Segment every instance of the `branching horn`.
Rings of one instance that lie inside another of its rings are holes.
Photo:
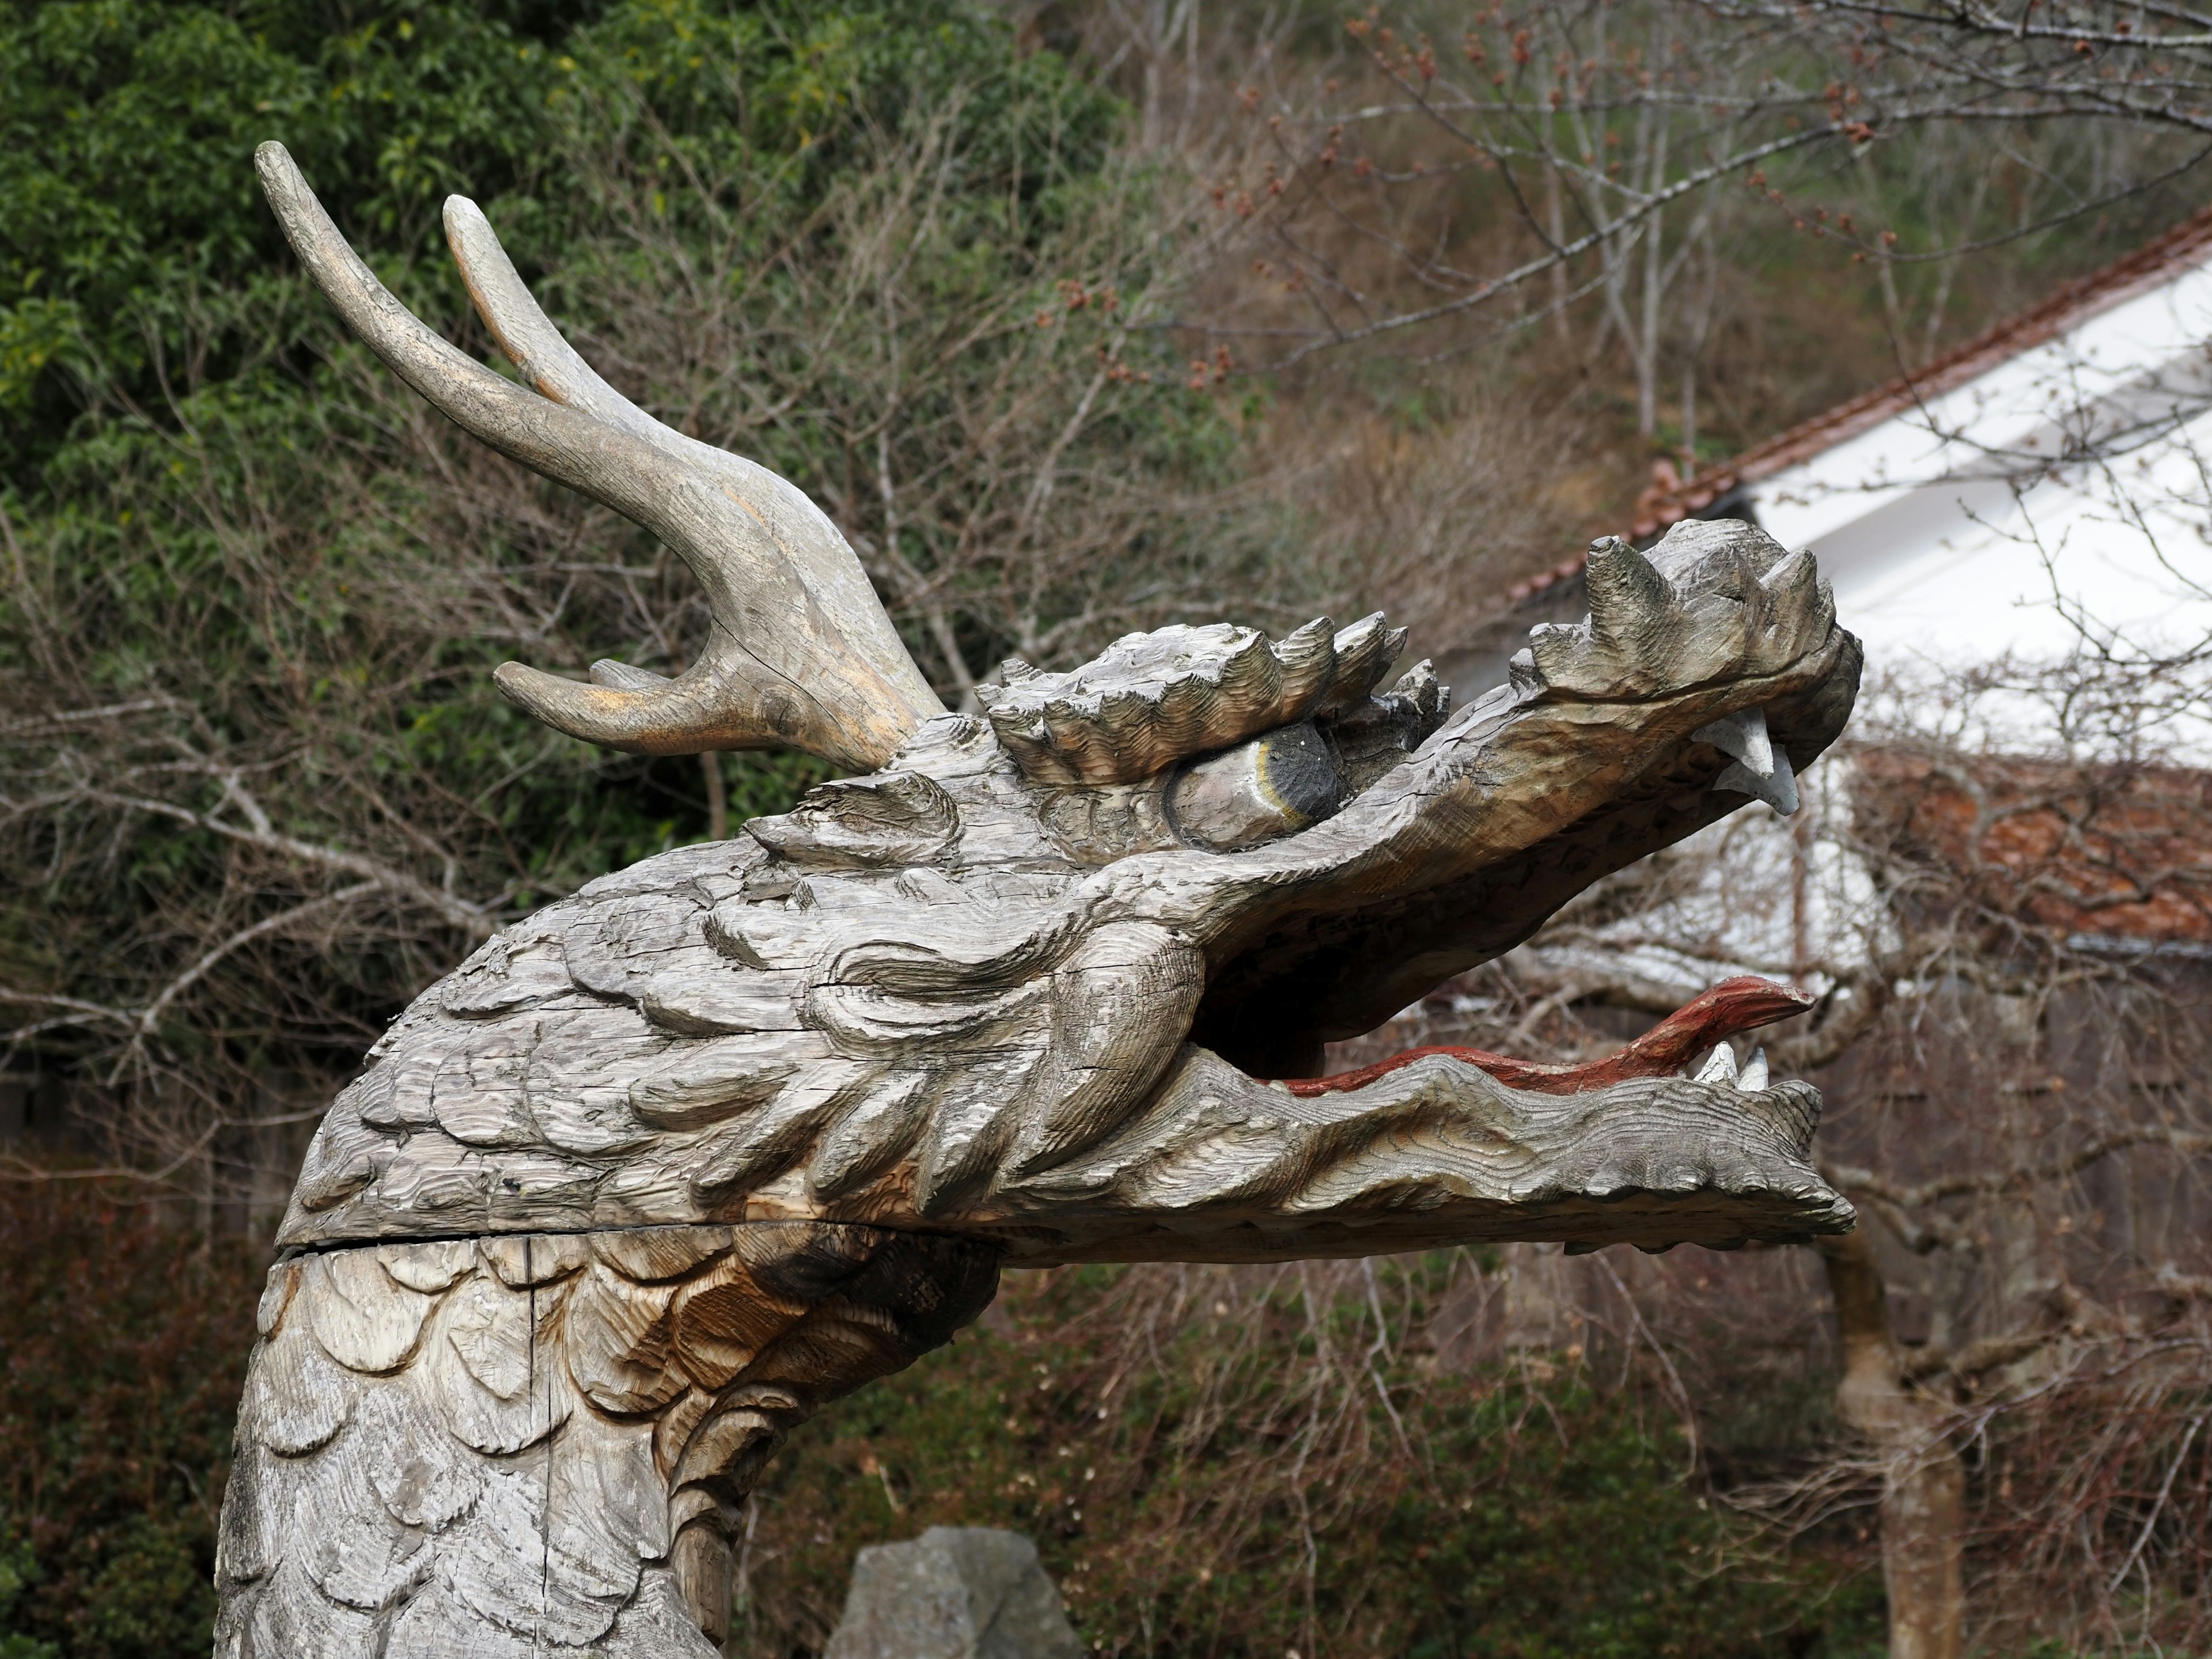
[[[507,662],[495,676],[505,696],[561,731],[612,748],[655,754],[790,746],[863,770],[878,769],[941,704],[911,660],[854,552],[828,517],[799,489],[764,468],[690,438],[655,421],[608,386],[568,345],[531,297],[477,207],[458,195],[446,204],[447,238],[482,318],[535,392],[478,363],[424,325],[389,294],[341,236],[282,144],[267,143],[255,155],[264,191],[294,251],[348,325],[406,382],[466,430],[503,454],[588,495],[652,532],[683,558],[706,591],[714,620],[706,646],[691,665],[672,680],[615,662],[595,663],[588,685]]]

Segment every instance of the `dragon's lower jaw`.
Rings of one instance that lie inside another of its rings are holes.
[[[1417,1049],[1348,1075],[1292,1082],[1253,1079],[1204,1048],[1186,1045],[1141,1112],[1103,1143],[1019,1180],[1000,1195],[985,1222],[1006,1242],[1010,1266],[1089,1260],[1262,1261],[1418,1249],[1479,1241],[1558,1240],[1580,1249],[1626,1242],[1654,1251],[1686,1242],[1729,1249],[1750,1243],[1790,1243],[1850,1229],[1854,1212],[1809,1163],[1820,1096],[1804,1082],[1768,1083],[1756,1066],[1738,1077],[1725,1037],[1803,1011],[1803,995],[1753,979],[1719,986],[1621,1053],[1587,1066],[1544,1067],[1468,1049]],[[1695,1079],[1676,1074],[1705,1048],[1716,1056]]]
[[[823,1403],[939,1346],[989,1303],[1001,1267],[1093,1259],[1268,1260],[1495,1239],[1563,1239],[1572,1248],[1798,1240],[1848,1227],[1851,1212],[1806,1163],[1820,1097],[1804,1083],[1662,1075],[1726,1035],[1798,1011],[1794,993],[1736,981],[1598,1067],[1518,1069],[1495,1056],[1431,1050],[1344,1077],[1291,1084],[1256,1079],[1187,1044],[1134,1118],[1103,1143],[1015,1181],[986,1207],[924,1231],[820,1218],[526,1232],[326,1249],[277,1264],[263,1301],[217,1556],[219,1659],[428,1659],[451,1654],[710,1659],[727,1627],[733,1531],[742,1499],[789,1428]]]

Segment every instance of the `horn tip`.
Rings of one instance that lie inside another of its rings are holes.
[[[303,185],[302,175],[285,144],[275,139],[268,139],[257,145],[254,151],[255,167],[266,189],[272,190],[287,185]]]
[[[690,754],[708,745],[680,723],[655,718],[660,701],[653,692],[631,687],[578,682],[511,661],[498,665],[492,678],[501,696],[548,726],[580,740],[624,751],[658,754]],[[665,693],[670,683],[664,681],[659,690]]]
[[[509,661],[500,664],[492,674],[495,688],[504,698],[544,722],[564,726],[570,715],[567,707],[579,690],[575,684],[518,662]]]
[[[574,686],[574,683],[514,660],[500,663],[493,673],[495,686],[508,699],[533,711],[550,696],[558,696],[557,687]]]
[[[457,192],[447,196],[443,204],[442,216],[449,234],[464,226],[471,228],[488,222],[480,207],[473,199]]]

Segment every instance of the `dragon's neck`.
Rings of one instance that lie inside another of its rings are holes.
[[[732,1521],[764,1463],[793,1427],[822,1405],[940,1345],[988,1304],[998,1283],[997,1250],[973,1241],[839,1224],[762,1223],[501,1237],[335,1249],[280,1263],[270,1271],[243,1406],[216,1567],[223,1602],[216,1654],[307,1659],[584,1653],[629,1659],[710,1655],[726,1632]]]

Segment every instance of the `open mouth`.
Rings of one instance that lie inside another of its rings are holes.
[[[1262,1261],[1507,1239],[1555,1239],[1577,1252],[1625,1243],[1653,1253],[1690,1243],[1727,1250],[1753,1243],[1796,1242],[1850,1226],[1851,1207],[1819,1177],[1808,1158],[1820,1100],[1809,1084],[1771,1078],[1762,1053],[1739,1071],[1729,1039],[1807,1012],[1815,999],[1802,991],[1746,975],[1717,985],[1616,1053],[1583,1065],[1546,1065],[1461,1046],[1423,1046],[1333,1077],[1265,1079],[1197,1044],[1187,1044],[1137,1119],[1103,1143],[1032,1177],[1030,1194],[1050,1201],[1051,1230],[1015,1240],[1011,1260],[1048,1261],[1177,1259],[1200,1237],[1213,1260]]]
[[[1320,1078],[1279,1080],[1279,1086],[1301,1097],[1356,1091],[1425,1057],[1443,1057],[1470,1065],[1511,1088],[1565,1097],[1638,1079],[1671,1077],[1682,1073],[1697,1055],[1710,1049],[1711,1056],[1697,1081],[1731,1081],[1746,1089],[1764,1087],[1766,1073],[1762,1049],[1739,1076],[1729,1042],[1734,1037],[1808,1012],[1817,1000],[1813,994],[1747,975],[1724,981],[1668,1017],[1640,1038],[1598,1060],[1573,1065],[1541,1064],[1470,1047],[1437,1045],[1412,1048],[1364,1067]]]
[[[1579,625],[1537,630],[1508,681],[1448,717],[1419,748],[1312,827],[1249,850],[1211,855],[1168,873],[1143,857],[1126,862],[1129,908],[1180,927],[1206,949],[1209,973],[1190,1037],[1257,1079],[1283,1079],[1306,1097],[1364,1089],[1389,1069],[1346,1080],[1323,1078],[1323,1046],[1370,1032],[1442,981],[1516,947],[1592,884],[1757,800],[1784,813],[1797,806],[1796,775],[1834,741],[1850,713],[1859,675],[1858,644],[1833,622],[1832,599],[1809,562],[1741,526],[1679,529],[1650,558],[1620,544],[1591,554],[1591,618]],[[1602,1080],[1663,1075],[1722,1038],[1803,1011],[1780,994],[1728,987],[1592,1071],[1551,1069],[1475,1054],[1462,1058],[1520,1089],[1568,1094]]]

